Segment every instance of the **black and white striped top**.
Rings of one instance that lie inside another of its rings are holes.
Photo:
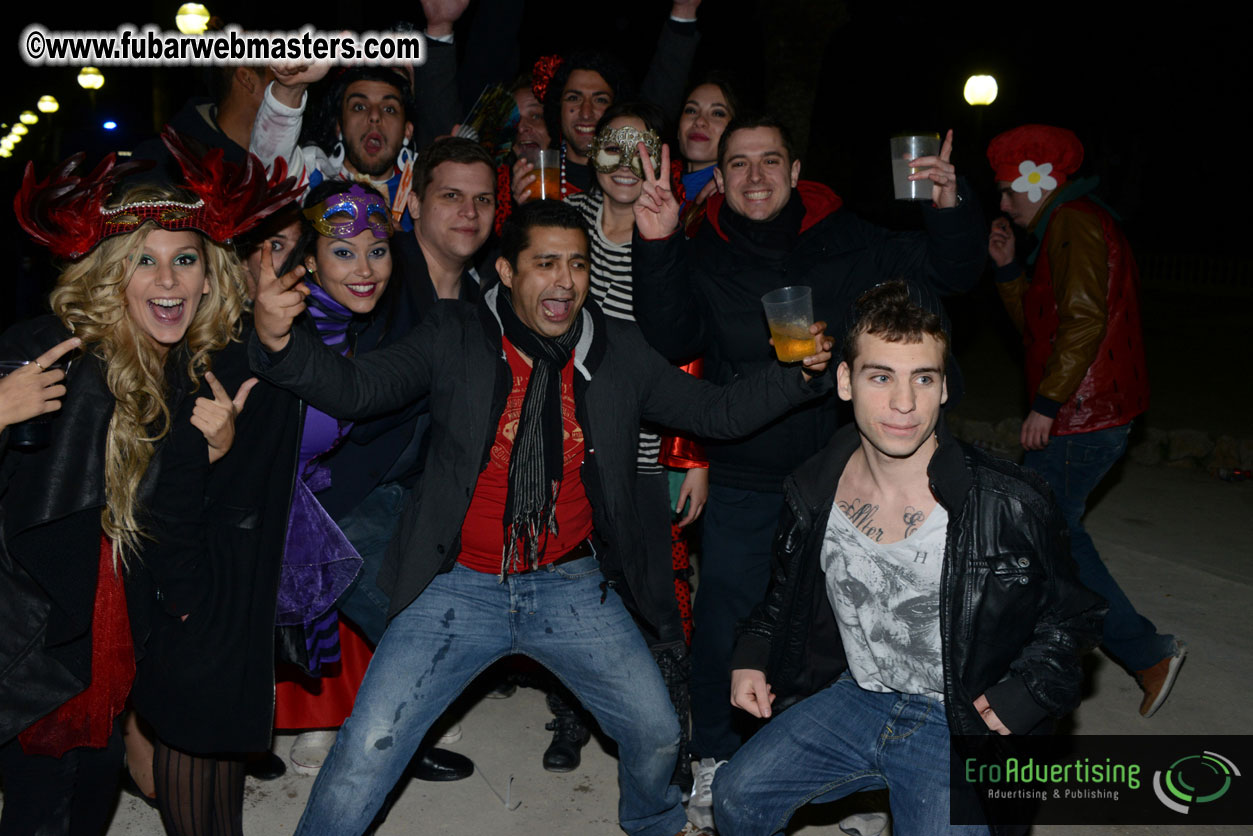
[[[631,243],[618,244],[608,241],[604,236],[602,222],[604,194],[597,189],[568,196],[566,202],[578,209],[588,227],[590,235],[591,257],[590,292],[606,316],[634,322],[631,259]],[[641,429],[637,458],[637,472],[644,474],[656,474],[664,471],[658,462],[661,444],[660,437],[655,433]]]

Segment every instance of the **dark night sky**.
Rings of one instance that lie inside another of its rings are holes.
[[[1215,15],[1208,5],[1174,6],[1174,17],[1146,16],[1143,5],[1099,3],[987,4],[884,3],[850,0],[838,6],[840,20],[823,53],[822,68],[811,81],[817,92],[804,172],[833,186],[854,209],[871,218],[906,225],[914,221],[890,200],[885,139],[900,129],[957,129],[956,165],[990,198],[990,173],[982,154],[988,138],[1025,120],[1052,122],[1076,129],[1089,151],[1084,172],[1102,175],[1104,196],[1123,213],[1134,244],[1167,252],[1243,255],[1245,179],[1229,179],[1228,168],[1247,166],[1246,85],[1250,78],[1245,20]],[[54,133],[59,136],[61,156],[82,148],[94,157],[111,147],[127,148],[151,133],[154,106],[170,115],[187,95],[200,92],[201,73],[188,67],[165,70],[161,93],[154,96],[151,70],[104,69],[108,80],[93,107],[68,68],[28,68],[21,63],[15,47],[22,27],[36,21],[52,29],[111,29],[121,22],[171,24],[177,1],[152,3],[146,16],[135,3],[120,19],[109,4],[71,26],[38,11],[21,21],[13,8],[4,25],[10,48],[0,121],[10,121],[45,91],[58,95],[63,107],[53,120],[43,120],[0,168],[6,230],[13,226],[8,206],[21,166],[34,155],[41,172],[52,163]],[[614,49],[641,73],[669,5],[663,0],[642,3],[532,2],[521,30],[521,59],[566,49],[579,37]],[[739,82],[749,101],[761,102],[768,63],[762,56],[764,34],[787,2],[707,0],[699,13],[704,37],[695,69],[721,68]],[[209,9],[230,21],[255,29],[292,29],[308,20],[321,28],[382,29],[399,16],[394,6],[325,3],[275,4],[262,13],[241,12],[259,4],[218,0]],[[990,71],[1000,80],[1000,99],[978,113],[961,100],[961,84],[972,71]],[[116,119],[123,128],[109,136],[97,127],[106,118]],[[421,8],[413,1],[405,6],[417,17]],[[803,31],[795,36],[797,48],[805,44]]]

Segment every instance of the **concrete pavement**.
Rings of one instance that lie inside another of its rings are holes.
[[[1212,732],[1219,720],[1232,733],[1253,734],[1249,695],[1253,692],[1248,613],[1253,604],[1253,553],[1245,528],[1253,516],[1253,482],[1226,483],[1199,471],[1127,465],[1088,516],[1088,526],[1105,560],[1139,610],[1165,630],[1187,639],[1191,651],[1171,698],[1152,720],[1138,717],[1139,691],[1132,678],[1100,653],[1088,658],[1090,692],[1072,719],[1074,734],[1180,734]],[[475,759],[479,772],[466,781],[447,784],[407,783],[378,833],[382,836],[487,834],[611,836],[616,833],[616,761],[596,739],[587,747],[581,768],[563,776],[542,771],[539,761],[551,735],[542,728],[549,717],[541,693],[522,688],[507,700],[482,699],[467,706],[461,721],[465,737],[452,747]],[[269,784],[248,780],[244,826],[249,836],[278,836],[294,830],[313,779],[291,774]],[[833,836],[839,832],[834,823],[845,813],[874,806],[875,798],[857,797],[803,813],[795,833],[805,836]],[[157,814],[133,798],[123,797],[108,836],[156,836],[162,832]],[[1083,836],[1180,836],[1198,832],[1197,828],[1131,827],[1086,827]],[[1075,827],[1036,827],[1039,836],[1062,836],[1076,831]],[[1203,828],[1204,833],[1253,833],[1251,827]],[[291,738],[279,738],[275,750],[285,755]],[[518,808],[509,811],[504,804],[506,791]]]

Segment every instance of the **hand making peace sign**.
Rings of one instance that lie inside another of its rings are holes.
[[[663,144],[661,152],[660,173],[653,167],[650,153],[642,141],[637,147],[644,170],[644,183],[640,197],[634,204],[635,223],[641,237],[647,240],[665,239],[679,227],[679,204],[673,193],[669,180],[670,160],[668,145]]]

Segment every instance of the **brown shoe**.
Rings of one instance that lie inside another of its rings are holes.
[[[1166,700],[1171,691],[1181,666],[1187,654],[1187,644],[1176,638],[1174,653],[1164,658],[1151,667],[1137,672],[1135,677],[1145,693],[1140,708],[1140,714],[1146,718],[1152,716]]]

